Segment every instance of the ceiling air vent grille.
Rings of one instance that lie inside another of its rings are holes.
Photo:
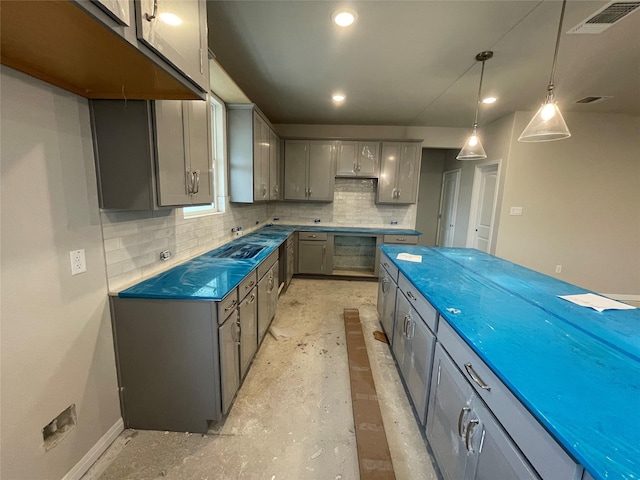
[[[588,96],[574,102],[577,104],[588,104],[600,102],[608,99],[612,97],[610,96]]]
[[[640,1],[636,1],[618,2],[614,1],[596,12],[588,18],[569,30],[567,33],[574,34],[597,34],[602,32],[623,18],[636,10],[640,7]]]

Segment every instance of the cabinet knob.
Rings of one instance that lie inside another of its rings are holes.
[[[150,22],[154,19],[156,18],[158,5],[157,2],[157,0],[154,0],[153,12],[151,16],[147,13],[144,14],[145,19]]]

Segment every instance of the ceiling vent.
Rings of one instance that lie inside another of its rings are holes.
[[[577,104],[589,104],[601,102],[610,98],[613,98],[610,96],[588,96],[574,102]]]
[[[623,18],[636,10],[640,7],[640,1],[613,1],[568,31],[569,34],[599,34],[619,21]]]

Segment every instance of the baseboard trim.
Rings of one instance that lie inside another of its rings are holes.
[[[123,419],[119,418],[118,420],[83,457],[63,478],[62,480],[79,480],[115,440],[124,429]]]
[[[600,295],[602,295],[615,300],[622,301],[631,301],[640,302],[640,295],[628,294],[608,294],[604,293]]]

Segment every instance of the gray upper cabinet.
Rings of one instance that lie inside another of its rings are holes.
[[[421,154],[421,142],[382,142],[382,151],[381,171],[379,176],[376,203],[410,204],[416,203],[417,199]]]
[[[374,178],[378,177],[380,142],[344,141],[338,141],[337,146],[336,162],[337,164],[336,176],[341,177],[365,177]]]
[[[72,0],[53,2],[2,2],[1,63],[86,98],[95,99],[175,99],[186,100],[205,99],[209,88],[206,7],[206,0],[175,1],[163,0]],[[43,56],[43,44],[47,52]]]
[[[335,177],[335,152],[336,142],[327,140],[286,140],[285,145],[284,166],[284,200],[315,201],[333,201]]]
[[[192,81],[203,89],[208,90],[208,57],[206,11],[206,2],[202,0],[195,1],[163,0],[141,0],[135,2],[138,38],[146,45],[181,71]]]
[[[159,208],[213,203],[209,131],[209,114],[208,101],[144,101],[94,100],[90,104],[98,182],[100,207],[107,209],[138,210],[153,210]]]
[[[228,104],[227,108],[229,145],[229,164],[230,198],[231,202],[248,203],[279,199],[278,194],[273,191],[279,191],[279,167],[277,163],[279,159],[279,141],[269,122],[253,104]],[[270,178],[272,171],[275,178]]]

